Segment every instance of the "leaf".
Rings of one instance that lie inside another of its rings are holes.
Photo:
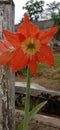
[[[34,117],[36,113],[44,107],[47,102],[48,101],[45,101],[39,104],[30,111],[32,112],[29,112],[29,117],[28,122]],[[23,125],[24,121],[22,121],[19,125],[17,130],[23,130]]]
[[[47,101],[45,101],[39,104],[31,110],[29,117],[29,121],[34,117],[36,113],[40,110],[46,105]]]
[[[23,120],[19,125],[17,129],[18,130],[23,130]]]

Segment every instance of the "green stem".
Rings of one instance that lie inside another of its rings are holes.
[[[24,122],[23,130],[28,130],[29,117],[29,113],[30,103],[30,70],[28,66],[27,73],[27,82],[26,95],[25,107],[25,111]]]

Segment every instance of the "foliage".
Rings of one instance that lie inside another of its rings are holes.
[[[44,5],[44,1],[43,0],[37,1],[39,0],[32,0],[28,1],[24,7],[22,8],[26,10],[30,17],[30,20],[33,21],[38,21],[42,14],[44,9],[43,10]]]
[[[60,55],[59,54],[55,54],[55,66],[56,68],[60,68]]]
[[[27,67],[25,68],[20,70],[15,73],[16,76],[20,75],[24,75],[25,77],[26,73]]]
[[[56,35],[56,39],[59,40],[60,36],[60,2],[55,2],[55,1],[51,3],[46,5],[49,7],[47,8],[48,14],[49,16],[50,14],[50,16],[54,22],[54,26],[58,25],[59,27],[58,33]]]
[[[29,120],[28,118],[29,121],[34,117],[36,113],[40,110],[46,105],[47,101],[43,101],[45,102],[42,102],[33,108],[29,113]],[[19,125],[17,130],[23,130],[23,127],[24,119]]]
[[[59,26],[59,29],[57,34],[56,35],[56,39],[59,40],[60,38],[60,9],[57,15],[56,13],[55,17],[54,15],[52,18],[54,22],[54,26],[57,25]]]
[[[48,4],[47,5],[47,10],[49,13],[47,14],[51,16],[49,17],[53,17],[58,14],[58,13],[60,9],[60,2],[53,1],[52,3]]]

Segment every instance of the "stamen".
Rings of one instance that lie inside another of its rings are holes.
[[[35,39],[29,38],[23,43],[22,48],[25,54],[26,53],[32,55],[36,53],[38,50],[39,52],[39,42]]]
[[[12,53],[16,50],[15,49],[12,45],[9,49],[9,52]]]

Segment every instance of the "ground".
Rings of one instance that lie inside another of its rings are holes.
[[[57,77],[55,78],[59,78],[59,79],[53,79],[55,80],[51,79],[47,79],[46,77],[41,76],[35,77],[37,78],[32,77],[31,80],[31,82],[38,83],[39,85],[43,85],[41,86],[48,88],[46,89],[50,89],[58,91],[60,90],[60,80],[59,76],[60,76],[60,74],[55,76]],[[26,80],[27,78],[23,76],[18,76],[17,75],[16,80],[22,82],[26,82]]]

